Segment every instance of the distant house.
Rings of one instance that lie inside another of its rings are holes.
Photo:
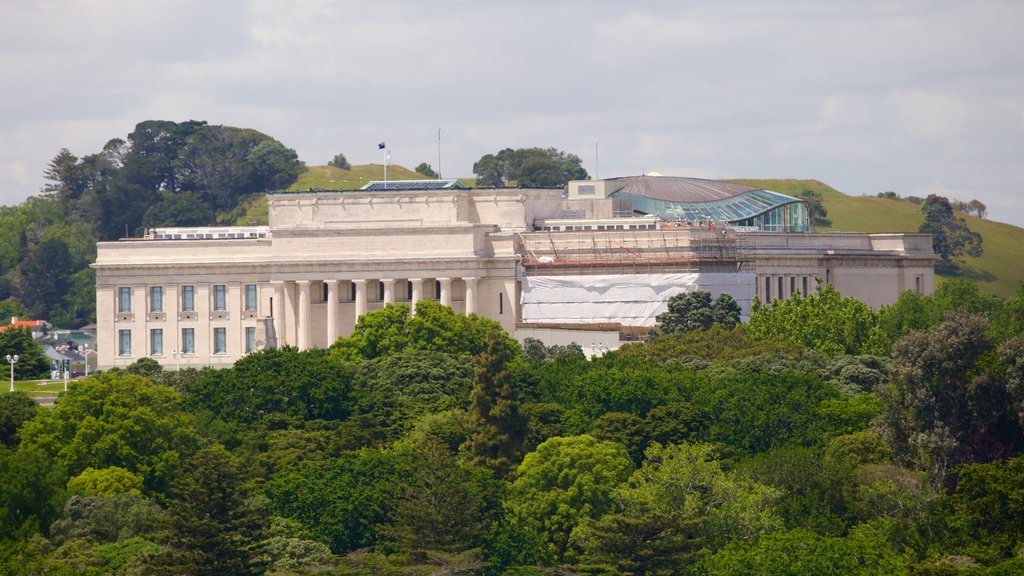
[[[0,325],[0,333],[10,328],[14,328],[29,329],[34,339],[38,339],[44,336],[49,328],[53,328],[50,324],[43,320],[22,320],[15,316],[11,318],[10,324],[5,326]]]

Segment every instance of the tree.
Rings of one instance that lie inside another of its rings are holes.
[[[23,262],[21,268],[21,298],[29,314],[37,318],[50,318],[53,312],[59,310],[71,288],[71,274],[79,269],[65,242],[59,239],[48,239],[40,243]]]
[[[428,177],[429,178],[436,179],[440,177],[438,173],[433,170],[431,165],[425,162],[421,162],[415,169],[416,172]]]
[[[808,214],[812,226],[828,226],[832,224],[827,218],[828,212],[823,203],[821,194],[813,190],[808,189],[804,189],[797,196],[803,200],[808,210]]]
[[[877,426],[902,463],[915,464],[932,472],[934,481],[942,480],[948,466],[960,462],[983,462],[1009,454],[1019,453],[1024,447],[1019,407],[1024,403],[1024,390],[1014,385],[1013,373],[987,367],[999,352],[988,334],[989,326],[984,317],[966,312],[952,312],[937,327],[909,333],[893,346],[893,379],[876,390],[883,407]],[[1014,366],[1017,362],[1008,343],[1003,366]]]
[[[461,448],[468,453],[471,463],[490,469],[499,477],[507,477],[515,467],[527,433],[526,420],[519,410],[517,395],[511,386],[511,380],[507,365],[513,359],[513,351],[500,336],[492,333],[487,335],[486,350],[477,357],[473,389],[471,393],[467,439]]]
[[[632,474],[627,482],[614,491],[614,503],[606,514],[588,524],[581,536],[587,560],[611,566],[632,574],[652,574],[681,573],[700,556],[703,549],[715,549],[734,539],[748,540],[779,527],[780,521],[769,509],[779,494],[766,486],[734,478],[722,471],[710,445],[685,443],[665,446],[654,443],[647,449],[643,466]]]
[[[335,155],[333,159],[326,165],[335,167],[344,170],[351,170],[351,165],[347,159],[344,154],[340,153]]]
[[[844,297],[831,285],[825,285],[818,293],[805,297],[794,295],[786,300],[775,300],[769,305],[756,308],[749,321],[749,333],[752,337],[765,340],[776,339],[804,346],[828,354],[860,354],[868,342],[876,323],[876,315],[867,305],[854,298]]]
[[[10,448],[16,447],[18,443],[16,434],[21,425],[35,416],[38,409],[38,404],[24,392],[16,391],[17,392],[0,394],[0,446],[6,446]]]
[[[18,355],[18,361],[14,366],[14,375],[17,380],[35,379],[43,377],[49,373],[50,361],[43,353],[42,347],[32,336],[31,331],[27,328],[9,326],[0,333],[0,359],[6,363],[6,355]],[[6,368],[10,368],[9,364]]]
[[[539,445],[535,451],[527,454],[517,470],[517,477],[512,486],[507,505],[513,518],[519,524],[533,527],[537,532],[545,535],[554,557],[559,563],[565,559],[573,533],[580,529],[586,520],[599,518],[612,506],[614,489],[630,475],[633,467],[624,448],[616,443],[599,441],[591,436],[553,437]]]
[[[939,259],[936,266],[940,272],[953,272],[959,270],[958,260],[964,256],[980,257],[983,251],[981,235],[970,230],[963,218],[955,216],[951,204],[947,198],[933,194],[928,196],[921,209],[924,215],[924,220],[918,232],[933,234],[933,248]]]
[[[589,177],[582,165],[582,161],[578,156],[551,148],[522,148],[514,150],[507,148],[495,154],[487,154],[474,163],[473,170],[477,177],[477,186],[488,187],[504,187],[515,181],[521,187],[556,187],[563,186],[570,180],[581,180]]]
[[[156,227],[175,226],[189,227],[194,226],[206,226],[213,223],[213,216],[209,207],[198,194],[191,192],[173,193],[164,191],[160,193],[160,201],[156,203],[145,212],[140,225],[147,229]]]
[[[691,292],[681,292],[669,298],[667,311],[658,315],[657,319],[659,331],[667,334],[697,330],[706,330],[716,323],[729,331],[739,324],[741,310],[739,306],[730,294],[722,293],[712,302],[710,291],[696,290]]]
[[[985,219],[987,213],[987,207],[983,203],[976,199],[972,199],[967,205],[967,211],[973,213],[979,218]]]
[[[209,575],[213,576],[225,574],[240,575],[265,573],[257,546],[264,538],[269,525],[268,509],[247,485],[243,465],[221,445],[215,445],[197,452],[186,463],[184,473],[173,489],[174,497],[167,507],[171,526],[166,544],[174,550],[159,562],[168,574]]]

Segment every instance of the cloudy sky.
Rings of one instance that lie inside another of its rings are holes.
[[[386,140],[394,162],[411,168],[423,160],[438,166],[437,129],[441,128],[440,167],[443,176],[471,176],[474,160],[505,147],[552,146],[578,154],[591,174],[607,177],[654,171],[670,175],[706,177],[815,178],[853,196],[891,190],[905,196],[934,193],[987,204],[990,218],[1024,226],[1024,1],[861,0],[854,2],[783,1],[421,0],[252,0],[0,0],[0,204],[15,204],[41,189],[46,163],[64,146],[79,156],[98,152],[109,138],[124,137],[143,119],[196,120],[260,130],[294,149],[308,165],[324,164],[340,151],[354,164],[384,161],[375,144]]]

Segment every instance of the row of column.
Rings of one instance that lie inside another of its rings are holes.
[[[311,280],[295,280],[298,290],[297,322],[298,326],[296,346],[300,349],[308,349],[310,345],[310,333],[311,301],[310,290]],[[327,342],[334,342],[338,337],[338,289],[339,279],[324,280],[327,287]],[[284,341],[285,327],[285,281],[270,281],[274,288],[273,313],[274,330],[279,343]],[[355,289],[355,321],[368,311],[367,279],[352,279]],[[477,279],[474,277],[462,278],[466,285],[465,315],[475,314],[476,310]],[[439,302],[446,306],[452,306],[452,278],[436,278],[440,285]],[[412,288],[410,298],[410,306],[414,314],[417,301],[422,299],[424,278],[409,278]],[[383,304],[387,305],[395,302],[395,287],[396,279],[383,279],[379,281],[384,285]]]

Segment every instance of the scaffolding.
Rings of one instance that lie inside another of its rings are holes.
[[[603,230],[523,232],[517,235],[518,250],[527,273],[548,274],[563,269],[572,269],[574,273],[588,269],[617,269],[639,271],[668,268],[695,271],[712,266],[722,268],[726,265],[737,266],[746,260],[740,249],[736,231],[720,228],[666,228],[648,230]]]

